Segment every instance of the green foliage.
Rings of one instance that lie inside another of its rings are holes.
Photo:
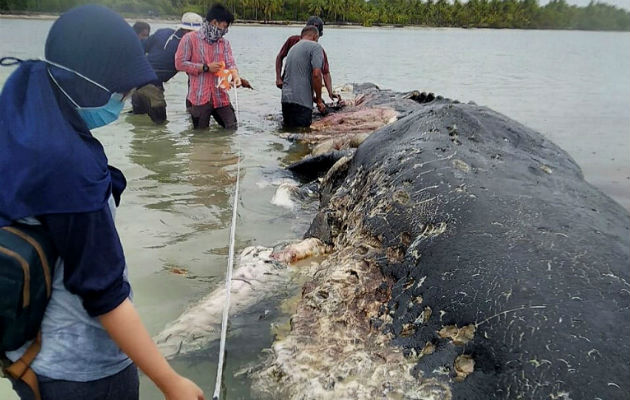
[[[541,29],[630,30],[630,12],[610,5],[592,0],[587,7],[579,7],[567,4],[566,0],[553,0],[541,7],[536,0],[308,0],[224,0],[223,2],[239,19],[265,21],[304,21],[310,15],[319,15],[328,23],[354,23],[369,26],[377,24],[411,25],[457,27]],[[0,12],[61,12],[80,4],[100,3],[126,15],[149,16],[177,16],[186,11],[192,11],[204,15],[214,1],[210,0],[0,0]]]

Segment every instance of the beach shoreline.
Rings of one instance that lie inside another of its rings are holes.
[[[369,25],[363,25],[355,22],[333,23],[328,22],[324,24],[327,28],[344,29],[403,29],[407,30],[438,29],[493,30],[506,30],[559,31],[557,30],[575,31],[581,29],[545,28],[509,28],[482,26],[439,26],[404,24],[393,24],[373,23]],[[242,19],[236,19],[232,25],[253,26],[273,26],[300,27],[304,25],[304,21],[293,21],[289,20],[275,21],[254,20]],[[14,12],[4,13],[0,10],[0,19],[47,20],[55,20],[60,14],[37,12],[30,12],[18,13]],[[177,24],[181,21],[179,16],[168,16],[158,17],[143,15],[135,15],[120,13],[126,21],[131,23],[140,20],[152,23],[161,24]],[[628,31],[604,30],[585,30],[589,32],[611,32],[628,33]]]
[[[233,25],[264,26],[276,26],[299,27],[304,25],[304,21],[267,21],[236,19]],[[54,20],[58,18],[60,14],[44,13],[0,13],[0,19],[13,19],[36,20]],[[176,16],[154,17],[138,15],[139,16],[120,14],[128,21],[144,20],[151,23],[162,24],[179,24],[180,18]],[[354,23],[346,23],[344,24],[326,24],[326,27],[343,28],[365,28],[364,26]],[[420,26],[377,25],[373,27],[382,28],[420,28]]]

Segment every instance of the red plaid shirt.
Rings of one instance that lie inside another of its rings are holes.
[[[209,64],[213,62],[224,62],[227,69],[235,69],[237,68],[233,57],[231,47],[228,41],[222,38],[212,44],[208,43],[203,37],[200,31],[187,33],[182,39],[175,55],[175,66],[177,70],[186,72],[189,77],[189,86],[187,98],[193,105],[202,105],[212,101],[213,109],[230,105],[230,99],[227,91],[217,86],[218,80],[217,76],[213,73],[201,71],[201,67],[204,63]]]

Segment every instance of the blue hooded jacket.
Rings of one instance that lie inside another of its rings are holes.
[[[0,228],[24,217],[37,217],[49,232],[63,263],[63,284],[69,292],[79,296],[86,311],[92,317],[109,312],[129,296],[130,286],[124,278],[125,258],[108,204],[111,195],[119,195],[126,183],[121,172],[109,166],[102,145],[90,132],[68,96],[81,107],[98,107],[107,103],[112,93],[123,93],[157,79],[147,60],[140,43],[132,29],[119,15],[102,6],[90,5],[75,8],[60,16],[50,29],[45,46],[45,57],[50,62],[30,60],[22,63],[8,79],[0,95]],[[89,79],[105,87],[108,91],[88,81]]]
[[[117,14],[102,6],[91,5],[75,8],[62,15],[52,26],[47,39],[45,50],[46,59],[77,72],[109,89],[109,93],[75,74],[42,61],[25,61],[9,77],[0,95],[0,228],[24,217],[58,213],[76,213],[102,210],[105,206],[114,186],[125,186],[122,174],[116,173],[114,183],[102,145],[93,137],[67,97],[62,94],[49,75],[52,75],[74,101],[83,107],[96,107],[106,104],[113,92],[123,93],[157,79],[146,58],[141,45],[131,27]]]

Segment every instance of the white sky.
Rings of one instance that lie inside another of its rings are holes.
[[[602,1],[600,0],[599,2],[608,4],[616,6],[622,8],[626,10],[630,10],[630,0],[606,0]],[[589,5],[590,0],[566,0],[568,4],[572,5],[576,5],[581,7]],[[540,6],[543,6],[549,2],[548,0],[538,0]]]
[[[595,1],[615,6],[621,8],[625,9],[626,11],[630,11],[630,0],[595,0]],[[580,7],[587,6],[590,2],[590,0],[566,0],[567,4],[572,5],[576,5]],[[551,0],[538,0],[539,6],[543,6],[547,4]],[[464,3],[468,0],[459,0]],[[450,4],[453,0],[449,0]]]

